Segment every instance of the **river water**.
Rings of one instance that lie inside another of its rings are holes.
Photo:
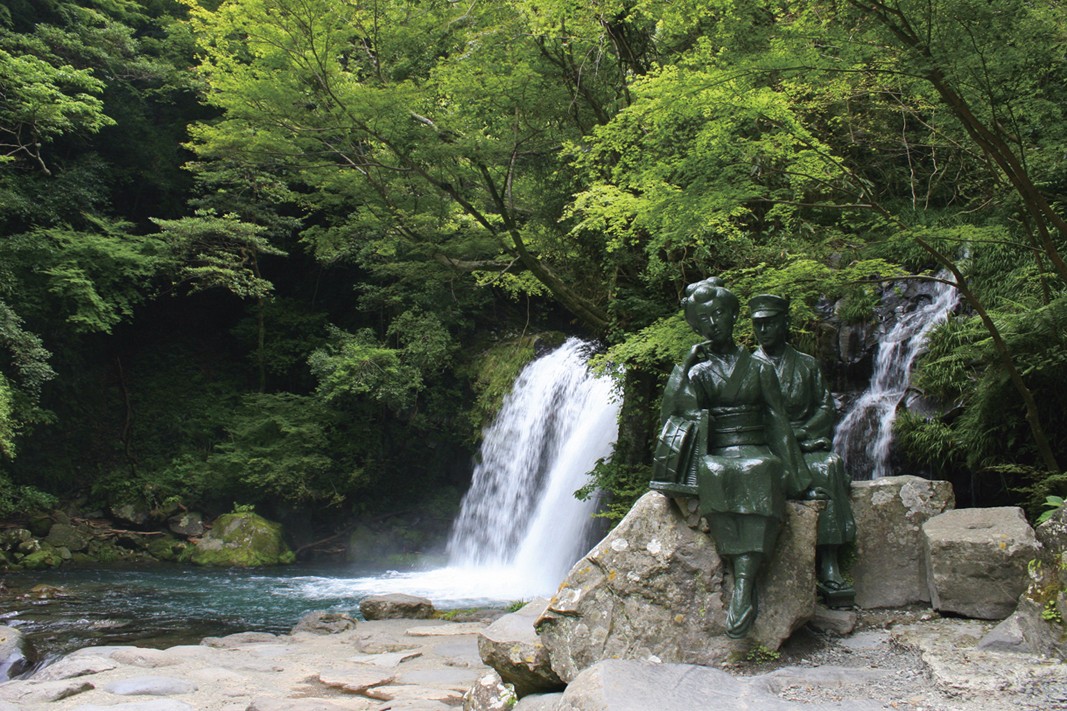
[[[359,619],[359,601],[371,594],[402,592],[428,597],[442,611],[475,607],[502,608],[521,599],[513,596],[512,582],[488,569],[477,571],[447,568],[422,571],[357,571],[348,566],[319,566],[297,565],[274,568],[244,569],[215,569],[175,566],[128,569],[64,569],[7,574],[2,580],[6,589],[0,597],[0,624],[16,627],[29,638],[39,658],[46,661],[81,647],[101,645],[133,645],[158,648],[197,643],[202,638],[246,631],[287,632],[308,612],[321,610],[346,613]],[[57,589],[34,594],[32,588],[43,585]]]

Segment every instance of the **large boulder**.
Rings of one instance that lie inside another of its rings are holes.
[[[56,523],[51,526],[45,541],[55,548],[65,548],[72,552],[78,552],[88,549],[90,535],[85,531],[68,523]]]
[[[370,595],[362,599],[359,604],[361,614],[365,620],[400,619],[430,619],[434,617],[436,612],[432,602],[427,598],[400,593]]]
[[[530,602],[516,612],[502,616],[479,634],[478,647],[482,661],[497,671],[504,682],[512,684],[516,694],[520,698],[532,693],[551,691],[562,688],[564,683],[552,669],[548,654],[534,627],[536,621],[546,608],[548,601],[542,598]]]
[[[856,604],[864,609],[887,608],[930,602],[922,525],[931,518],[955,507],[955,502],[951,484],[943,481],[934,481],[912,476],[896,476],[852,483],[851,497],[856,526],[855,560],[849,569],[856,592]]]
[[[726,637],[725,605],[731,588],[726,571],[710,536],[689,526],[669,498],[655,491],[644,495],[615,529],[574,566],[536,624],[540,639],[549,653],[553,671],[565,682],[571,682],[582,670],[604,659],[617,658],[713,665],[744,654],[759,644],[774,650],[813,614],[815,594],[815,537],[818,509],[815,505],[791,503],[779,541],[758,588],[760,614],[748,638],[734,641]]]
[[[980,619],[1004,619],[1015,609],[1019,595],[1026,590],[1028,582],[1027,564],[1038,556],[1039,544],[1021,509],[1016,506],[948,511],[928,520],[922,527],[927,555],[927,568],[932,606],[937,610]]]
[[[292,563],[296,558],[283,539],[281,525],[270,521],[252,512],[239,512],[222,515],[215,520],[213,526],[196,545],[183,552],[181,559],[198,565],[226,567],[249,567]]]

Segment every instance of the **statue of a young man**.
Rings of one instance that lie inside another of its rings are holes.
[[[754,356],[772,365],[776,371],[789,420],[812,477],[812,487],[805,498],[826,499],[826,506],[820,515],[818,523],[818,587],[825,601],[832,606],[850,606],[854,600],[854,591],[841,574],[839,560],[840,547],[855,540],[855,525],[850,502],[850,481],[840,457],[831,451],[835,409],[831,394],[823,378],[818,362],[811,356],[798,352],[788,343],[789,321],[789,302],[781,297],[767,294],[754,297],[748,302],[754,331],[760,347]]]
[[[652,487],[673,494],[697,493],[700,513],[706,518],[720,555],[732,565],[733,589],[727,609],[727,635],[737,638],[746,635],[757,615],[756,578],[773,548],[784,514],[786,497],[802,496],[812,482],[802,454],[791,432],[774,367],[735,344],[732,331],[739,312],[739,301],[716,277],[689,285],[682,303],[688,323],[703,339],[674,370],[664,394],[662,412],[664,424],[659,451],[668,450],[671,483],[652,482]]]

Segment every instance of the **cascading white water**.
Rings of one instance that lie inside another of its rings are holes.
[[[523,580],[524,588],[550,594],[578,557],[582,556],[595,503],[575,499],[572,493],[583,485],[597,460],[610,455],[616,438],[619,405],[614,397],[611,379],[594,376],[585,363],[589,345],[571,338],[563,346],[529,364],[520,374],[495,421],[484,433],[480,462],[475,468],[471,488],[465,496],[448,545],[450,567],[508,568],[508,578]]]
[[[835,430],[834,449],[841,455],[854,480],[874,479],[889,475],[892,431],[898,407],[908,387],[912,365],[925,348],[926,337],[930,330],[947,319],[959,301],[958,291],[950,281],[951,275],[944,272],[937,274],[938,281],[931,282],[930,301],[907,313],[899,314],[895,324],[881,339],[875,355],[871,384],[841,420]]]

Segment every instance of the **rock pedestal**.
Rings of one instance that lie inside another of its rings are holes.
[[[922,527],[927,555],[928,577],[932,606],[937,610],[980,619],[1002,619],[1011,614],[1028,583],[1027,566],[1039,553],[1039,544],[1021,509],[1016,507],[950,510],[929,520]]]
[[[951,484],[943,481],[933,481],[913,476],[895,476],[853,483],[851,500],[857,529],[855,560],[848,570],[854,581],[857,606],[868,609],[897,607],[930,601],[922,526],[927,520],[954,507],[955,502]]]
[[[552,670],[566,683],[600,660],[613,658],[714,665],[761,645],[775,650],[790,634],[813,615],[815,595],[815,540],[818,509],[814,504],[791,503],[776,549],[758,589],[760,614],[748,638],[734,641],[726,637],[725,608],[731,583],[709,535],[689,527],[670,499],[656,491],[645,494],[617,527],[573,567],[535,626],[551,660]]]

